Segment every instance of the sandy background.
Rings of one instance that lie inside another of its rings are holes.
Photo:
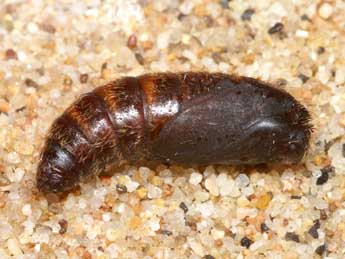
[[[117,258],[276,258],[343,258],[345,254],[345,154],[345,1],[224,1],[192,0],[180,1],[158,0],[99,1],[95,0],[73,1],[19,1],[1,1],[0,8],[0,258]],[[35,185],[36,166],[45,135],[52,121],[79,95],[123,75],[133,76],[152,71],[185,71],[190,70],[220,71],[261,78],[289,91],[311,111],[315,128],[310,149],[304,164],[294,167],[256,168],[236,168],[229,166],[210,166],[206,168],[158,167],[128,167],[110,177],[102,177],[81,186],[80,190],[69,194],[60,202],[49,202],[37,192]]]

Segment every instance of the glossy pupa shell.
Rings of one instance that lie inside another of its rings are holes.
[[[37,185],[39,190],[46,193],[69,191],[81,182],[96,176],[110,165],[125,161],[132,163],[142,159],[172,164],[196,165],[219,164],[248,164],[252,165],[264,163],[299,163],[308,149],[311,130],[310,115],[306,108],[287,92],[256,79],[217,73],[186,72],[188,73],[166,73],[146,74],[136,77],[124,77],[97,88],[91,92],[83,95],[77,100],[59,117],[52,124],[42,151],[37,173]]]

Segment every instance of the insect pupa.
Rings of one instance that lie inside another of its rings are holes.
[[[50,129],[43,148],[37,171],[37,187],[42,192],[61,192],[70,190],[80,183],[97,175],[110,165],[122,161],[133,163],[142,158],[158,162],[190,165],[225,164],[240,164],[283,163],[291,164],[300,162],[308,148],[311,132],[310,115],[306,108],[288,93],[256,79],[219,73],[188,72],[184,73],[166,73],[146,74],[136,77],[124,77],[109,83],[81,96],[59,117],[54,121]]]

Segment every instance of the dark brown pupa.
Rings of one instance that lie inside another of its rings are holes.
[[[124,77],[97,88],[91,92],[83,95],[68,108],[52,125],[42,152],[37,174],[37,186],[41,192],[60,192],[70,190],[81,182],[97,175],[111,164],[123,161],[134,163],[141,158],[160,162],[190,165],[225,164],[297,163],[302,159],[308,147],[311,130],[310,116],[307,110],[288,93],[255,79],[218,73],[167,73],[147,74],[137,77]]]

